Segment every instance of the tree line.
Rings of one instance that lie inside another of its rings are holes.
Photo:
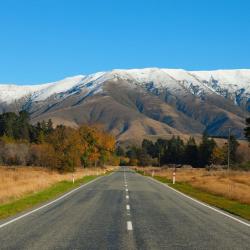
[[[104,166],[105,164],[118,165],[120,160],[120,165],[138,165],[145,166],[149,165],[160,166],[170,164],[190,165],[194,167],[204,167],[211,164],[226,165],[228,160],[228,155],[230,155],[230,163],[237,163],[241,161],[241,157],[238,153],[239,144],[232,134],[229,139],[229,147],[227,143],[221,146],[217,145],[216,141],[204,133],[199,144],[192,136],[185,142],[179,137],[173,136],[170,140],[160,139],[154,142],[146,139],[144,139],[140,147],[131,145],[125,149],[116,145],[115,138],[109,134],[94,126],[90,127],[85,125],[75,129],[61,125],[54,127],[51,120],[39,122],[34,125],[30,124],[29,114],[25,111],[22,111],[17,114],[11,112],[0,114],[0,164],[5,165],[25,165],[46,167],[63,171],[73,171],[78,167]],[[250,141],[250,117],[246,121],[245,136]]]
[[[192,136],[185,142],[179,137],[173,136],[170,140],[163,139],[159,139],[155,142],[145,139],[142,142],[141,146],[129,146],[125,149],[119,145],[116,149],[116,153],[121,159],[121,165],[132,165],[149,166],[147,165],[160,166],[171,164],[190,165],[194,167],[205,167],[213,164],[216,165],[228,165],[228,159],[232,166],[233,165],[243,169],[250,170],[250,161],[244,161],[242,154],[239,151],[239,144],[234,135],[230,135],[226,142],[222,145],[218,145],[215,140],[204,133],[201,142],[198,144]],[[246,118],[246,126],[244,130],[245,137],[250,145],[250,118]]]
[[[237,153],[237,149],[239,145],[235,137],[231,134],[229,141],[229,147],[227,143],[220,147],[218,146],[214,139],[205,134],[203,134],[201,142],[198,144],[193,137],[190,137],[186,143],[179,137],[173,136],[170,140],[164,139],[159,139],[155,142],[145,139],[142,142],[140,147],[133,146],[129,147],[125,150],[121,147],[117,147],[117,155],[126,157],[130,160],[127,163],[123,162],[123,164],[134,165],[148,166],[149,165],[160,166],[170,164],[190,165],[194,167],[204,167],[213,164],[223,165],[227,164],[228,158],[228,150],[230,150],[230,160],[232,163],[236,163],[240,161],[240,158]]]
[[[34,125],[30,124],[29,115],[26,111],[22,111],[17,114],[11,112],[0,114],[0,164],[7,165],[21,165],[40,166],[58,170],[61,171],[73,171],[78,167],[84,167],[103,166],[106,164],[118,164],[118,160],[114,153],[115,151],[115,140],[113,136],[103,131],[99,128],[92,126],[82,126],[76,129],[61,125],[54,127],[51,120],[39,122]]]

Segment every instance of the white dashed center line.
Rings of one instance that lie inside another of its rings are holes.
[[[127,221],[127,230],[129,231],[133,230],[132,222],[131,221]]]
[[[124,169],[124,185],[126,193],[126,199],[127,203],[128,203],[129,197],[128,193],[127,195],[128,189],[128,185],[126,176],[125,171]],[[127,229],[128,231],[132,231],[133,229],[132,223],[131,221],[127,221]],[[130,216],[130,206],[131,205],[127,204],[126,204],[127,216]]]

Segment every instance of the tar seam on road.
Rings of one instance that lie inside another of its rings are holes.
[[[88,185],[104,177],[105,176],[100,176],[102,177],[97,177],[97,178],[91,181],[76,188],[70,191],[56,199],[44,205],[22,215],[15,218],[0,225],[0,228],[2,228],[6,226],[23,218],[34,213],[55,203],[63,199],[80,189],[87,186]],[[113,174],[115,172],[112,172],[112,173],[107,176],[109,176]]]
[[[159,181],[149,177],[150,180],[152,180],[157,183],[162,185],[167,188],[168,188],[177,193],[197,203],[214,211],[216,211],[216,212],[225,216],[242,224],[246,226],[250,227],[250,224],[232,216],[218,209],[208,205],[193,198],[173,188],[161,182],[159,182]]]

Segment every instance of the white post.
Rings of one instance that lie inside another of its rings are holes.
[[[173,176],[173,184],[175,184],[176,176],[175,170],[174,169]]]
[[[74,184],[75,181],[74,174],[72,174],[72,183]]]
[[[156,172],[152,171],[152,177],[154,177],[155,173]]]

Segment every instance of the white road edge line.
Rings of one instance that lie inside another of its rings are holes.
[[[130,196],[126,195],[126,199],[129,199],[129,197]]]
[[[126,205],[126,209],[129,210],[130,210],[130,205]]]
[[[129,231],[133,230],[132,222],[131,221],[127,221],[127,230]]]
[[[97,178],[91,181],[76,188],[70,191],[56,199],[44,205],[33,210],[15,218],[2,224],[0,224],[0,228],[2,228],[6,226],[23,218],[36,212],[53,204],[63,199],[71,194],[84,187],[85,187],[90,184],[106,176],[100,176],[102,177],[97,177]],[[109,176],[115,173],[116,172],[114,172],[107,176]]]
[[[128,189],[126,187],[125,191],[128,192]]]
[[[250,224],[232,216],[218,209],[206,204],[195,199],[175,189],[161,182],[149,177],[149,178],[157,183],[158,183],[164,186],[164,187],[168,188],[185,197],[201,205],[206,207],[223,215],[244,225],[250,227]]]

